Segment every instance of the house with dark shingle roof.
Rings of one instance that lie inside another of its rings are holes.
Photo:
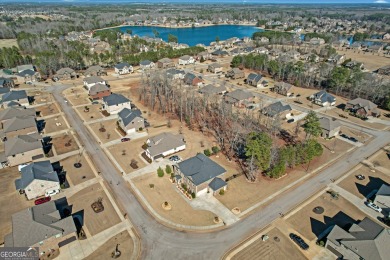
[[[273,91],[281,95],[288,96],[292,95],[292,94],[294,90],[294,86],[290,84],[283,82],[279,82],[275,83],[274,87],[271,88],[271,91]]]
[[[374,203],[378,206],[383,209],[384,214],[388,216],[390,212],[390,186],[385,184],[382,184],[382,185],[376,193],[374,201]]]
[[[143,130],[145,127],[145,121],[143,117],[142,116],[142,112],[138,109],[130,110],[132,109],[124,108],[118,114],[118,124],[121,129],[128,134],[135,132],[142,128]]]
[[[1,97],[0,103],[3,108],[5,108],[13,106],[22,106],[26,107],[29,106],[29,102],[27,94],[25,90],[20,90],[16,91],[11,91],[4,94]]]
[[[9,138],[4,141],[4,152],[8,162],[10,166],[12,166],[30,162],[44,157],[44,152],[42,147],[41,136],[38,134],[32,134],[28,135],[21,135]]]
[[[322,131],[321,136],[325,138],[330,138],[335,136],[339,134],[340,132],[341,124],[339,121],[339,120],[327,118],[328,117],[323,117],[319,119],[319,120]]]
[[[237,89],[233,91],[228,93],[224,96],[226,102],[235,106],[239,107],[243,107],[245,102],[246,103],[251,102],[254,96],[253,95],[253,94],[247,91],[239,89]]]
[[[377,105],[370,101],[365,99],[360,98],[356,98],[356,99],[348,101],[346,105],[345,109],[361,117],[373,116],[374,117],[379,117],[381,114],[377,107]]]
[[[283,105],[282,102],[278,101],[262,109],[262,113],[269,117],[273,118],[277,117],[282,118],[286,118],[290,116],[291,116],[291,111],[292,109],[290,105]]]
[[[38,247],[42,253],[44,251],[49,252],[53,245],[59,245],[67,240],[70,241],[76,240],[76,232],[77,230],[72,216],[66,216],[62,217],[62,213],[58,210],[69,205],[64,205],[64,200],[61,199],[57,201],[51,201],[22,210],[12,215],[12,232],[8,234],[4,237],[4,243],[6,247]]]
[[[147,60],[144,60],[140,62],[140,67],[143,71],[144,70],[150,69],[155,67],[155,63],[151,61]]]
[[[165,157],[174,153],[184,150],[186,146],[184,139],[182,135],[175,135],[165,132],[150,138],[145,142],[148,146],[145,152],[148,157],[152,160],[154,160]]]
[[[259,74],[253,73],[251,73],[247,76],[246,83],[250,85],[258,88],[265,87],[268,83],[267,81],[263,80],[263,77]]]
[[[203,87],[204,88],[199,89],[199,93],[206,95],[221,95],[225,93],[226,93],[227,90],[225,86],[220,86],[218,87],[211,84],[209,84]]]
[[[390,252],[390,230],[381,226],[369,218],[365,217],[359,224],[353,224],[347,231],[336,225],[334,226],[328,235],[325,247],[328,249],[340,259],[355,259],[384,260],[389,258]]]
[[[133,72],[133,68],[130,64],[126,62],[121,62],[123,63],[116,64],[114,67],[115,73],[120,74],[118,75],[128,74]]]
[[[29,83],[38,81],[40,79],[40,75],[39,72],[29,69],[28,70],[24,70],[16,74],[17,81],[20,83]]]
[[[96,66],[91,66],[84,72],[84,76],[86,77],[97,76],[107,75],[107,73],[105,69],[98,65],[94,65]]]
[[[314,103],[320,105],[324,107],[329,106],[334,106],[336,103],[336,99],[335,97],[324,90],[321,90],[321,91],[314,94],[309,97]]]
[[[203,79],[199,76],[194,75],[196,74],[190,73],[186,73],[183,80],[185,84],[192,86],[198,86],[198,87],[202,85],[203,83]]]
[[[21,178],[15,180],[15,187],[21,194],[25,194],[28,200],[31,200],[42,196],[46,196],[51,193],[54,192],[58,193],[60,189],[60,183],[57,172],[53,169],[52,165],[49,160],[45,160],[47,161],[34,162],[26,166],[21,169]]]
[[[108,113],[113,114],[118,114],[122,109],[126,108],[131,109],[131,104],[129,99],[120,94],[115,93],[111,93],[111,95],[103,97],[103,109],[107,111]]]
[[[195,156],[178,163],[177,165],[174,165],[174,172],[177,177],[177,185],[185,184],[190,192],[194,192],[197,196],[210,190],[210,189],[214,192],[226,187],[227,184],[222,179],[226,171],[224,168],[203,154],[199,153]],[[219,181],[214,179],[219,178]]]
[[[6,121],[11,119],[15,117],[24,117],[29,116],[34,117],[36,116],[36,112],[34,108],[16,107],[10,107],[0,111],[0,124],[2,124]]]
[[[15,84],[13,79],[9,78],[0,77],[0,88],[7,88],[9,89],[14,87],[15,85]]]
[[[37,122],[36,124],[35,116],[18,116],[7,120],[2,123],[2,129],[1,133],[2,137],[9,138],[14,137],[20,135],[26,135],[31,134],[38,133]]]

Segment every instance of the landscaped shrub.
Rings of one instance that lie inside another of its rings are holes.
[[[187,185],[183,183],[182,182],[181,186],[186,192],[187,190]]]
[[[210,149],[212,149],[213,154],[217,154],[220,150],[217,146],[214,146]]]
[[[220,195],[224,195],[225,192],[224,189],[221,189],[219,192]]]
[[[171,174],[172,172],[172,167],[171,169],[170,165],[166,165],[166,167],[165,171],[167,174]]]
[[[158,177],[163,177],[164,176],[164,172],[162,168],[160,166],[157,170]]]
[[[152,190],[154,188],[154,184],[149,184],[149,186]]]
[[[196,194],[193,192],[192,191],[191,196],[193,199],[196,198]]]
[[[211,153],[209,149],[205,149],[204,152],[204,153],[207,157],[211,156]]]

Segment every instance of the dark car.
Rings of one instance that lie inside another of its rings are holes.
[[[384,224],[388,226],[390,226],[390,218],[388,218],[378,217],[377,219]]]
[[[290,238],[304,250],[307,250],[309,247],[309,245],[299,236],[293,233],[290,233]]]
[[[351,137],[348,139],[354,142],[358,142],[358,140],[356,138],[352,137]]]
[[[123,138],[122,137],[121,142],[125,142],[130,141],[130,138]]]
[[[287,122],[288,123],[293,123],[294,121],[293,117],[292,119],[288,119]]]
[[[365,176],[361,174],[357,175],[356,174],[356,178],[359,180],[364,180],[365,178]]]
[[[43,197],[45,198],[41,198],[34,201],[35,205],[39,205],[47,202],[51,200],[51,197]]]
[[[347,135],[343,134],[339,135],[344,138],[349,139],[349,137]]]

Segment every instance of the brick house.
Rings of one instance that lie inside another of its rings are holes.
[[[92,86],[89,91],[89,95],[92,100],[96,100],[101,99],[110,95],[111,95],[111,91],[109,87],[107,85],[98,83]]]

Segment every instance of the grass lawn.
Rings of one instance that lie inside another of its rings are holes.
[[[57,107],[55,103],[51,103],[51,104],[44,105],[36,107],[35,108],[37,112],[40,112],[40,115],[43,117],[60,113],[60,112]]]
[[[142,149],[142,145],[143,145],[147,138],[140,138],[142,139],[137,139],[133,141],[119,143],[115,145],[111,146],[108,147],[108,150],[119,164],[126,173],[129,173],[138,169],[133,169],[130,165],[132,159],[136,160],[138,163],[137,165],[139,169],[147,165],[146,164],[142,159],[141,161],[140,155],[144,150]]]
[[[4,243],[4,236],[12,231],[12,227],[11,216],[15,213],[34,205],[34,200],[28,201],[27,200],[24,195],[20,195],[18,191],[16,191],[14,181],[22,176],[18,171],[18,167],[12,167],[8,168],[2,169],[0,171],[0,182],[1,180],[0,191],[0,243]]]
[[[267,234],[270,238],[265,242],[260,239],[257,240],[232,257],[232,259],[237,260],[249,260],[258,259],[277,260],[281,259],[298,260],[307,259],[305,256],[289,237],[285,236],[279,229],[275,228],[270,231]],[[277,242],[274,238],[276,237],[280,239]]]
[[[68,197],[68,201],[69,205],[72,205],[72,213],[76,213],[82,210],[84,218],[84,224],[91,235],[95,235],[102,231],[119,223],[120,219],[106,195],[103,189],[99,183],[97,183],[80,191],[72,196]],[[91,206],[92,203],[98,200],[99,197],[103,198],[104,211],[97,213],[94,212]]]
[[[87,121],[86,122],[98,119],[103,118],[103,116],[101,112],[100,113],[101,105],[99,104],[94,104],[96,105],[88,104],[89,112],[85,112],[85,107],[80,107],[76,108],[83,121]]]
[[[163,175],[165,177],[159,178],[156,173],[152,173],[137,178],[133,180],[137,187],[156,212],[164,218],[178,224],[197,226],[203,226],[214,225],[213,220],[215,216],[212,212],[201,210],[194,210],[176,190],[176,187],[170,181],[168,175]],[[163,209],[162,205],[166,200],[172,207],[172,209],[168,211]],[[154,188],[150,189],[149,184],[154,184]]]
[[[362,220],[365,216],[363,212],[362,212],[352,204],[340,196],[337,200],[333,199],[329,193],[324,193],[287,219],[287,222],[298,232],[303,236],[310,241],[315,239],[324,231],[329,227],[336,224],[342,227],[344,227],[358,220]],[[313,209],[318,206],[323,207],[324,209],[324,213],[320,214],[313,213]]]
[[[121,137],[116,130],[117,124],[117,120],[115,119],[111,119],[113,120],[107,120],[97,123],[91,124],[89,125],[92,129],[94,133],[98,136],[100,142],[105,143],[121,138]],[[104,126],[105,131],[103,132],[102,133],[99,129]],[[80,112],[83,113],[85,112]]]
[[[132,253],[134,249],[134,242],[131,237],[129,233],[126,231],[124,231],[112,237],[105,243],[91,254],[87,257],[86,256],[85,260],[102,260],[111,259],[111,254],[114,250],[117,244],[119,244],[118,248],[121,252],[121,258],[124,259],[130,259],[132,255]]]
[[[58,116],[52,117],[44,120],[45,122],[45,126],[44,130],[45,134],[47,134],[68,129],[68,127],[64,120],[63,116],[59,115]]]
[[[390,64],[390,60],[388,57],[384,57],[383,54],[378,55],[378,53],[367,53],[362,51],[348,50],[344,48],[343,50],[338,50],[339,55],[340,54],[344,54],[346,55],[346,59],[351,59],[360,62],[364,63],[364,67],[369,70],[373,71],[378,69],[379,68]]]
[[[89,180],[95,178],[95,174],[93,172],[91,167],[87,161],[84,156],[79,157],[79,155],[76,155],[69,157],[59,162],[62,167],[63,165],[63,169],[66,173],[66,177],[73,185],[77,185],[84,182]],[[80,161],[83,167],[79,168],[74,168],[74,164]]]
[[[52,143],[57,153],[57,155],[59,155],[73,151],[77,150],[79,148],[72,134],[63,134],[59,135],[52,137],[51,143]]]

